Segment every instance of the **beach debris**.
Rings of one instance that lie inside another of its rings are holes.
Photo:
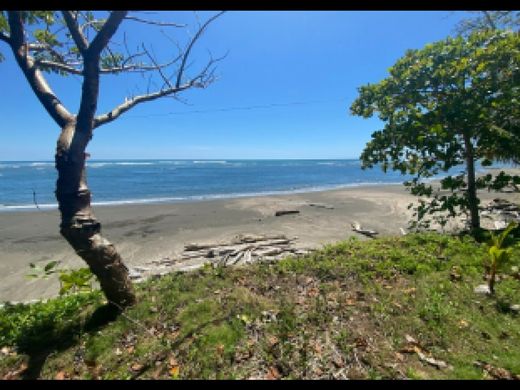
[[[374,230],[364,229],[361,226],[358,221],[354,221],[351,225],[352,226],[352,230],[356,232],[367,236],[371,238],[375,238],[373,237],[378,234],[378,232]]]
[[[289,214],[298,214],[301,212],[298,210],[280,210],[275,212],[275,216],[281,216]]]
[[[492,220],[493,220],[493,225],[495,230],[501,230],[505,228],[510,221],[520,222],[520,206],[517,204],[508,201],[504,199],[495,198],[486,205],[481,209],[481,215]]]
[[[215,267],[241,265],[249,264],[261,261],[268,262],[276,261],[289,255],[296,256],[304,255],[314,250],[310,248],[296,248],[294,244],[298,237],[289,238],[282,234],[266,234],[262,235],[248,234],[239,234],[227,242],[215,243],[192,243],[186,244],[181,255],[175,258],[166,257],[159,260],[152,261],[144,265],[132,267],[129,273],[130,278],[137,283],[149,277],[154,277],[172,272],[188,272],[202,267],[208,263]]]
[[[329,205],[316,203],[309,203],[308,206],[312,207],[328,209],[329,210],[333,210],[334,208],[334,207]]]
[[[399,227],[401,234],[402,235],[404,236],[408,234],[408,232],[404,229],[401,227],[400,229]]]

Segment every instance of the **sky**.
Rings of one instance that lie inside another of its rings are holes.
[[[193,50],[189,71],[194,72],[203,67],[210,55],[217,57],[228,54],[218,65],[216,73],[218,79],[207,88],[191,90],[181,95],[182,100],[167,98],[139,105],[124,114],[117,120],[96,129],[87,150],[93,159],[329,159],[358,158],[373,132],[384,125],[377,118],[365,119],[350,115],[349,107],[357,96],[357,88],[368,83],[375,83],[387,77],[389,68],[409,49],[419,49],[428,43],[453,35],[456,22],[472,14],[450,11],[229,11],[212,23]],[[0,161],[27,160],[53,160],[59,129],[35,97],[6,44],[0,41],[0,51],[7,59],[0,64],[0,116]],[[195,16],[192,12],[161,11],[154,14],[138,14],[149,19],[190,23],[188,29],[164,28],[127,21],[123,23],[113,41],[121,41],[123,31],[131,48],[144,41],[160,63],[175,55],[176,48],[171,41],[185,42],[188,33],[193,32]],[[107,112],[135,92],[146,90],[147,81],[138,75],[124,76],[102,76],[97,114]],[[70,112],[77,112],[81,87],[81,77],[48,75],[48,83]],[[198,12],[197,17],[205,21],[213,12]]]

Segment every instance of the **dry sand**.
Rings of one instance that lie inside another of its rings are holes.
[[[284,234],[289,237],[298,237],[294,246],[302,248],[316,248],[356,235],[362,239],[367,239],[352,231],[350,224],[357,220],[364,228],[376,230],[382,235],[399,235],[401,227],[406,228],[410,212],[406,206],[417,198],[408,194],[402,185],[371,186],[286,195],[240,198],[186,203],[110,206],[94,208],[95,214],[102,223],[104,236],[114,243],[129,267],[140,265],[164,258],[177,258],[182,251],[185,244],[196,242],[225,242],[240,234]],[[29,280],[25,275],[30,272],[29,263],[43,265],[52,260],[60,260],[64,266],[75,268],[86,266],[59,234],[59,211],[54,210],[0,214],[0,301],[23,301],[56,296],[58,289],[57,277],[52,277],[48,280]],[[274,217],[275,210],[297,209],[301,213]]]

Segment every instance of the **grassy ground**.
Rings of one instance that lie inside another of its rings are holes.
[[[39,304],[7,306],[0,310],[0,378],[100,378],[104,379],[159,378],[237,378],[351,378],[362,379],[397,378],[520,378],[520,316],[510,310],[511,304],[520,304],[520,283],[518,273],[508,272],[497,283],[495,297],[474,294],[473,288],[483,282],[486,247],[469,239],[430,234],[363,241],[351,239],[302,258],[289,258],[274,264],[259,264],[245,268],[205,268],[189,274],[173,274],[138,285],[139,304],[111,321],[102,304],[100,292],[62,298]],[[513,262],[520,263],[520,248],[513,252]]]

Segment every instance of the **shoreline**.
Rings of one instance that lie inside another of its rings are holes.
[[[182,197],[139,199],[93,202],[91,203],[93,208],[108,207],[151,205],[164,205],[188,203],[194,203],[221,200],[229,200],[254,197],[277,196],[323,192],[353,188],[364,188],[394,186],[402,186],[402,182],[375,183],[367,182],[361,183],[353,183],[325,186],[304,188],[292,190],[278,190],[261,192],[220,194],[201,195],[197,195]],[[0,205],[0,215],[7,213],[30,212],[53,211],[58,209],[58,204],[38,204],[39,210],[34,203],[25,205]]]
[[[375,229],[383,235],[399,234],[399,227],[406,227],[406,207],[410,199],[402,184],[355,187],[297,193],[171,203],[151,204],[140,204],[93,207],[94,213],[101,223],[103,236],[113,243],[122,256],[125,263],[130,268],[166,258],[178,258],[187,243],[209,242],[226,242],[241,234],[282,234],[292,238],[296,237],[295,246],[302,248],[318,248],[326,244],[342,240],[352,235],[367,239],[351,231],[351,223],[356,220],[368,228]],[[42,266],[51,261],[60,261],[63,268],[78,268],[86,265],[59,234],[59,211],[55,209],[1,213],[0,222],[0,274],[2,278],[0,285],[0,301],[21,301],[53,297],[60,290],[56,276],[47,280],[27,279],[30,262]],[[301,213],[276,217],[275,211],[295,208]]]
[[[295,249],[315,249],[355,236],[362,240],[370,239],[351,230],[351,224],[358,221],[363,228],[378,231],[380,236],[401,235],[401,228],[406,230],[411,211],[406,207],[418,198],[408,193],[402,184],[383,184],[284,194],[154,204],[128,204],[93,207],[94,213],[101,223],[103,236],[115,245],[127,266],[131,269],[165,259],[179,259],[187,243],[226,243],[243,234],[261,235],[268,234],[278,234],[293,239]],[[42,266],[51,261],[60,261],[63,268],[80,268],[86,265],[59,234],[59,211],[55,209],[26,212],[1,212],[0,225],[0,301],[24,301],[49,298],[57,295],[59,288],[57,276],[53,276],[47,280],[25,278],[30,271],[29,262]],[[519,202],[520,194],[500,193],[499,197]],[[497,197],[496,193],[482,192],[481,196],[483,203]],[[297,214],[274,216],[278,210],[299,210]],[[176,263],[180,267],[193,267],[198,264],[188,261]]]

